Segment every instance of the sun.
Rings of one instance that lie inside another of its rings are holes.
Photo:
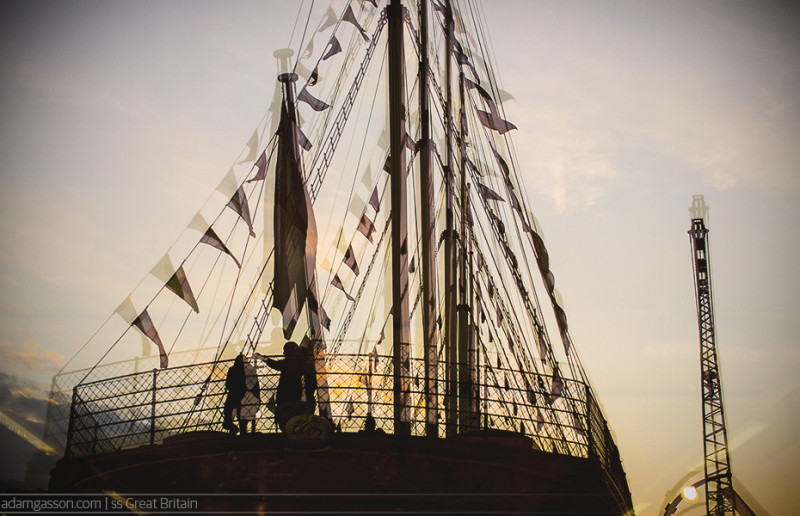
[[[698,496],[697,489],[693,486],[686,486],[681,490],[681,495],[686,501],[693,502],[697,500]]]

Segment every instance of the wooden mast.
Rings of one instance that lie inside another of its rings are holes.
[[[432,149],[430,131],[430,123],[428,41],[428,0],[420,0],[419,11],[419,44],[420,48],[419,83],[420,126],[421,130],[420,151],[420,181],[422,233],[421,240],[421,252],[423,303],[423,340],[425,369],[424,376],[424,389],[426,413],[426,435],[430,437],[438,437],[438,372],[437,349],[438,334],[437,323],[437,276],[435,215],[435,190],[431,163]]]
[[[452,120],[451,62],[453,30],[451,0],[446,0],[445,15],[445,111],[446,167],[444,172],[445,182],[446,208],[444,252],[445,280],[445,308],[444,333],[446,387],[445,394],[445,426],[446,436],[454,436],[457,432],[457,385],[458,381],[457,366],[457,327],[456,307],[457,303],[456,280],[456,258],[454,218],[454,186],[453,181]]]
[[[394,404],[394,434],[401,435],[410,435],[410,403],[409,399],[410,375],[410,328],[408,268],[407,185],[405,144],[406,128],[404,50],[403,8],[401,0],[391,0],[388,10],[388,64],[391,186],[391,207],[393,326],[393,382]]]

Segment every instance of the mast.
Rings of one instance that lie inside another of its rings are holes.
[[[708,232],[704,221],[709,211],[702,195],[693,196],[693,202],[690,210],[692,226],[689,233],[692,246],[694,275],[700,338],[702,395],[706,492],[706,513],[711,516],[734,515],[735,497],[733,489],[719,370],[715,340],[715,331],[713,307]]]
[[[446,166],[444,173],[445,182],[446,210],[444,251],[445,279],[445,318],[444,325],[445,369],[446,379],[445,404],[446,436],[454,436],[457,431],[457,389],[458,376],[456,364],[457,356],[457,327],[456,307],[457,303],[456,280],[456,259],[454,217],[454,186],[453,181],[452,120],[451,64],[453,24],[451,0],[446,0],[445,13],[445,112]]]
[[[438,422],[437,347],[438,334],[436,321],[437,317],[437,265],[435,252],[436,246],[436,235],[434,219],[435,209],[434,205],[435,193],[431,161],[432,150],[431,146],[430,127],[428,40],[428,0],[420,0],[419,15],[420,60],[419,67],[419,94],[421,135],[420,154],[420,180],[422,237],[421,247],[423,306],[423,340],[425,369],[424,378],[425,384],[424,389],[426,413],[426,435],[430,437],[438,437]]]
[[[407,136],[406,129],[404,52],[403,6],[401,0],[391,0],[388,10],[388,62],[390,147],[391,193],[392,279],[393,357],[394,433],[401,436],[410,434],[409,378],[410,362],[410,316],[409,311],[408,252],[406,158],[404,141]]]
[[[459,431],[463,432],[473,429],[473,417],[470,352],[471,302],[468,291],[467,256],[467,240],[469,209],[469,201],[467,193],[466,165],[467,161],[466,152],[467,131],[463,67],[459,64],[459,97],[460,101],[459,118],[459,137],[460,212],[461,216],[459,238],[459,302],[457,307],[458,329],[457,352],[458,360],[458,367]]]

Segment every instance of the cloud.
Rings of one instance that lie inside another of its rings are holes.
[[[40,352],[40,347],[37,343],[29,342],[17,344],[7,340],[0,344],[0,360],[14,363],[18,366],[34,370],[55,369],[63,362],[65,357],[59,353],[46,351]],[[25,351],[18,351],[23,348]]]
[[[45,389],[41,386],[12,375],[0,372],[0,410],[10,418],[30,431],[35,435],[42,435],[47,408],[49,401]]]

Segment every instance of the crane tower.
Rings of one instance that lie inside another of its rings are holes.
[[[708,214],[708,208],[702,195],[695,195],[690,209],[691,219],[691,228],[689,232],[692,248],[700,343],[703,421],[706,493],[706,511],[709,516],[733,515],[735,508],[735,494],[733,488],[718,361],[716,348],[708,232],[705,222]]]

